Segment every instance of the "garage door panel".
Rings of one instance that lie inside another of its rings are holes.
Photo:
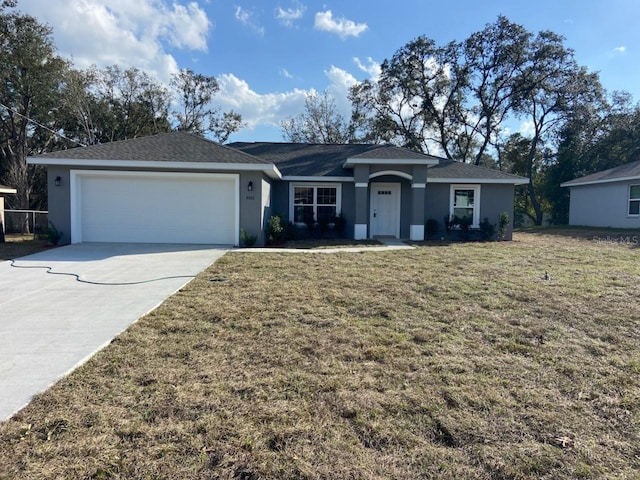
[[[236,210],[237,186],[236,177],[229,175],[194,174],[189,176],[136,174],[121,174],[81,175],[79,179],[77,206],[81,232],[81,241],[88,242],[179,243],[232,244],[236,242]]]

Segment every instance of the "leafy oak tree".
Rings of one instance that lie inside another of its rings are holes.
[[[28,155],[46,150],[55,135],[45,128],[54,126],[56,108],[60,103],[59,86],[68,66],[66,62],[58,56],[52,42],[50,27],[40,24],[34,17],[15,11],[16,2],[4,0],[0,5],[0,160],[3,182],[17,189],[17,194],[8,198],[9,207],[21,209],[42,208],[46,202],[45,196],[33,194],[44,191],[42,169],[27,165],[26,160]]]
[[[338,111],[334,99],[325,91],[321,96],[316,93],[308,94],[305,99],[304,112],[295,117],[287,118],[280,123],[284,139],[289,142],[300,143],[312,143],[335,144],[348,143],[353,140],[352,128]]]
[[[171,82],[171,86],[179,102],[179,108],[173,112],[177,124],[176,129],[180,131],[187,131],[202,135],[209,134],[220,143],[226,142],[231,134],[239,130],[243,125],[241,115],[235,111],[223,112],[218,108],[212,106],[213,97],[219,92],[219,86],[217,81],[214,77],[196,73],[189,69],[184,69],[173,75]]]

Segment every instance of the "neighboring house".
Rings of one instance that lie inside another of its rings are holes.
[[[579,226],[609,227],[622,228],[640,228],[640,161],[634,161],[617,167],[592,174],[560,184],[562,188],[567,186],[570,190],[570,201],[569,224]]]
[[[4,238],[3,234],[5,230],[5,219],[4,215],[5,211],[4,204],[4,196],[7,194],[14,194],[17,192],[16,189],[5,186],[0,184],[0,238]]]
[[[64,235],[62,242],[127,242],[229,244],[238,245],[240,228],[264,241],[264,227],[271,214],[282,214],[286,220],[300,225],[311,215],[320,222],[341,213],[346,222],[346,236],[357,239],[386,236],[424,240],[425,222],[432,217],[442,225],[445,215],[471,216],[475,227],[486,217],[494,224],[505,210],[513,218],[514,186],[527,183],[528,179],[490,169],[433,157],[390,145],[253,143],[218,144],[189,133],[175,132],[165,134],[60,151],[29,158],[28,163],[48,166],[49,219]]]

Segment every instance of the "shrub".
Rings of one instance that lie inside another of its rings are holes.
[[[257,240],[257,235],[249,235],[244,229],[240,229],[240,237],[241,245],[246,247],[250,247],[254,246]]]
[[[479,225],[480,233],[482,240],[488,241],[493,239],[495,232],[496,228],[495,224],[490,223],[486,216],[483,221]]]
[[[340,236],[338,237],[343,237],[344,235],[345,230],[346,226],[346,220],[342,214],[341,212],[340,214],[336,215],[332,220],[334,227],[335,232]]]
[[[428,219],[426,223],[426,231],[427,237],[431,237],[437,234],[438,230],[439,230],[439,226],[438,222],[434,219]]]
[[[500,214],[498,226],[499,239],[504,240],[506,236],[509,223],[510,223],[509,216],[510,215],[506,212],[503,212]]]
[[[465,240],[469,240],[471,237],[471,227],[473,220],[470,216],[465,216],[461,218],[455,217],[453,218],[456,219],[456,223],[460,228],[460,235],[461,239]]]
[[[286,229],[286,225],[282,216],[278,215],[273,215],[268,219],[267,226],[265,230],[268,245],[280,245],[284,243],[285,239]]]
[[[50,220],[49,226],[45,228],[44,232],[48,242],[51,245],[58,245],[59,242],[63,235],[63,232],[58,231],[54,224]]]

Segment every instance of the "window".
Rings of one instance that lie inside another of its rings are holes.
[[[465,217],[471,218],[472,222],[471,228],[479,228],[480,206],[480,185],[451,185],[450,198],[450,216],[461,219]]]
[[[327,185],[299,185],[292,185],[292,194],[293,202],[291,216],[295,224],[302,224],[310,222],[312,220],[320,223],[331,222],[334,217],[340,212],[340,186],[335,184]]]
[[[640,185],[630,185],[629,190],[629,195],[628,216],[640,216]]]

